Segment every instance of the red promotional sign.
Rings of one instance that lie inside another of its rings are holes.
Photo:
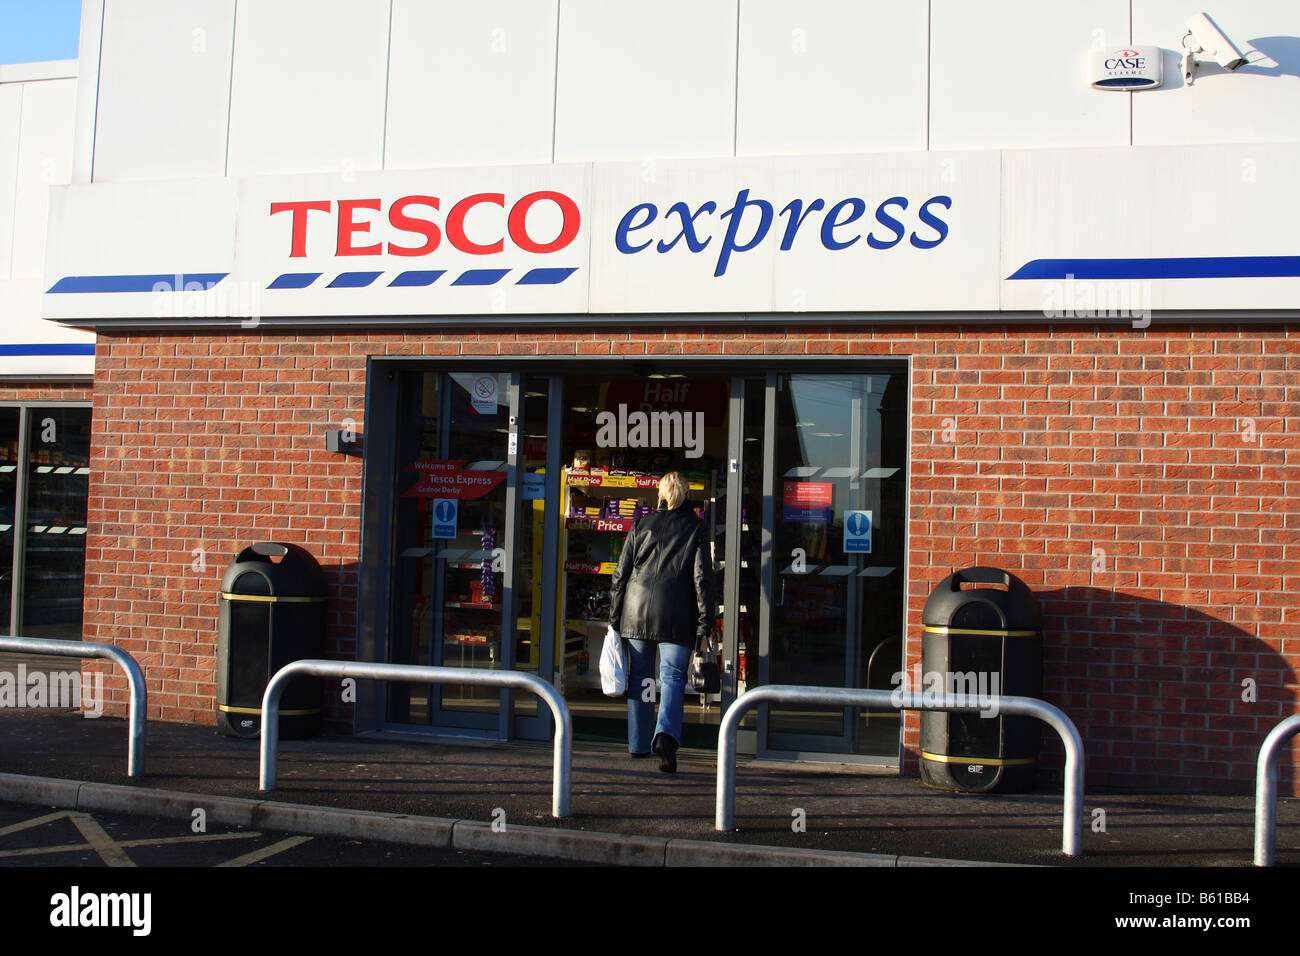
[[[831,507],[833,502],[833,484],[828,482],[810,482],[788,481],[784,483],[784,505],[788,507],[815,508],[822,508]]]
[[[403,470],[419,472],[419,481],[404,493],[402,497],[452,498],[462,500],[481,498],[494,490],[506,477],[505,472],[494,470],[470,470],[464,468],[465,460],[432,460],[418,459]]]
[[[784,481],[783,486],[783,520],[790,522],[817,523],[830,523],[832,510],[834,484],[827,482]]]

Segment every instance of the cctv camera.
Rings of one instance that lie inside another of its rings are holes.
[[[1206,58],[1213,59],[1229,72],[1235,71],[1247,63],[1246,58],[1229,37],[1225,35],[1209,16],[1202,12],[1191,17],[1185,22],[1189,32],[1184,38],[1183,45],[1192,53],[1202,54]]]

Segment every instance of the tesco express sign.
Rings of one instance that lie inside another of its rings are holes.
[[[626,211],[613,230],[612,241],[619,254],[631,256],[652,252],[663,255],[677,248],[713,260],[713,277],[724,276],[732,257],[771,243],[780,251],[790,251],[801,234],[833,253],[860,243],[883,252],[905,243],[919,250],[933,249],[946,239],[950,229],[944,213],[954,205],[950,196],[935,195],[916,202],[901,194],[874,201],[873,218],[865,219],[873,203],[855,195],[829,203],[825,198],[790,198],[782,208],[741,188],[729,207],[719,213],[719,202],[708,200],[693,208],[686,202],[674,202],[662,209],[653,202],[640,202]],[[487,257],[504,251],[507,237],[515,249],[541,255],[557,254],[573,244],[583,220],[577,203],[568,193],[541,189],[510,200],[504,193],[475,193],[452,201],[442,217],[443,199],[435,195],[409,194],[390,202],[375,198],[271,202],[270,215],[288,223],[288,258],[308,257],[308,218],[314,215],[332,218],[335,257],[382,256],[423,257],[435,254],[444,241],[460,253]],[[482,204],[508,210],[504,229],[478,227],[481,233],[471,235],[465,226],[469,212]],[[529,211],[540,204],[554,204],[561,220],[558,235],[537,236],[530,232]],[[312,249],[314,256],[327,251]]]

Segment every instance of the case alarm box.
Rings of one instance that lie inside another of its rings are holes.
[[[1157,88],[1162,85],[1162,49],[1156,46],[1130,46],[1091,52],[1089,56],[1089,81],[1093,89],[1129,91]]]

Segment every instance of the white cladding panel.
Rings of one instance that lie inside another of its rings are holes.
[[[13,239],[10,274],[15,277],[39,277],[43,271],[47,211],[51,185],[70,183],[75,114],[76,80],[70,78],[24,83],[21,120],[17,148],[16,189],[13,216]]]
[[[926,149],[928,12],[925,4],[878,0],[812,0],[796,5],[780,0],[745,0],[740,9],[736,153],[740,156],[918,150]]]
[[[892,2],[888,0],[668,0],[650,7],[621,0],[450,0],[436,4],[413,0],[195,0],[183,5],[157,0],[109,0],[87,5],[83,18],[83,55],[79,142],[95,137],[95,175],[106,180],[273,174],[439,166],[894,151],[1282,141],[1300,141],[1300,118],[1291,89],[1300,70],[1300,6],[1292,0],[1240,0],[1211,12],[1247,52],[1251,63],[1231,76],[1209,63],[1192,89],[1183,85],[1178,54],[1186,17],[1196,9],[1176,0],[1104,0],[1064,5],[1031,0]],[[1085,63],[1092,47],[1150,43],[1164,48],[1165,88],[1134,94],[1090,90]]]
[[[1129,3],[1125,0],[1091,0],[1087,3],[1046,3],[1041,0],[932,0],[930,102],[930,147],[936,149],[959,149],[1121,145],[1129,143],[1129,94],[1091,90],[1086,80],[1087,55],[1094,42],[1106,45],[1129,42]]]
[[[230,176],[323,171],[335,171],[346,181],[354,172],[381,167],[389,26],[388,0],[352,0],[324,3],[313,0],[280,0],[240,5],[236,16],[227,172]]]
[[[0,355],[0,376],[28,375],[87,376],[93,374],[93,354],[49,355],[51,348],[75,345],[83,352],[93,346],[94,334],[55,325],[42,319],[43,263],[47,231],[47,207],[53,187],[68,182],[71,174],[76,98],[75,62],[27,64],[0,68],[0,318],[0,345],[17,347],[32,354]]]
[[[1133,39],[1158,44],[1165,48],[1165,87],[1133,97],[1133,144],[1276,142],[1300,140],[1300,39],[1300,5],[1293,0],[1237,0],[1208,8],[1208,13],[1246,56],[1247,65],[1230,74],[1213,61],[1202,63],[1190,88],[1184,85],[1181,72],[1181,41],[1188,16],[1203,9],[1180,0],[1133,0]]]
[[[665,0],[652,4],[595,0],[564,0],[560,8],[555,147],[556,162],[734,155],[737,6],[734,0]]]
[[[78,53],[75,72],[78,80],[77,89],[73,161],[73,182],[87,183],[92,180],[92,168],[94,160],[99,64],[103,54],[102,27],[104,2],[100,2],[83,2],[81,6],[81,18]]]
[[[1204,258],[1296,256],[1295,223],[1300,221],[1300,194],[1293,186],[1298,153],[1294,144],[1159,148],[1113,150],[1008,151],[1003,154],[1003,272],[1008,277],[1033,259],[1190,259],[1184,266],[1199,270]],[[1004,280],[1001,305],[1008,310],[1039,310],[1059,302],[1063,308],[1088,309],[1084,296],[1117,298],[1151,309],[1242,309],[1293,308],[1300,299],[1300,277],[1215,278],[1206,277],[1081,280]],[[1255,178],[1241,176],[1247,160],[1254,164]]]
[[[50,205],[51,225],[47,251],[44,287],[47,291],[60,279],[70,276],[162,275],[230,272],[235,258],[237,194],[236,180],[211,179],[191,182],[77,184],[54,191]],[[45,295],[46,316],[55,317],[78,314],[80,303],[94,297],[75,295]],[[152,316],[161,308],[156,293],[121,293],[108,298],[129,301],[135,315]]]
[[[0,85],[0,280],[11,276],[11,256],[13,237],[14,215],[17,187],[18,149],[21,120],[22,88],[19,84]]]
[[[461,0],[433,5],[419,0],[395,0],[393,7],[384,168],[395,169],[478,164],[547,163],[551,161],[557,16],[555,5],[534,0]]]
[[[232,41],[235,13],[235,0],[205,0],[201,3],[176,4],[173,0],[107,0],[103,26],[103,50],[100,58],[93,176],[96,181],[113,181],[218,176],[224,175]]]
[[[37,354],[0,356],[0,376],[23,375],[92,375],[94,368],[94,354],[76,355],[60,355],[42,354],[50,345],[61,346],[69,345],[92,346],[95,340],[93,333],[61,326],[41,318],[41,303],[44,287],[41,278],[0,279],[0,316],[4,316],[4,322],[0,323],[0,345],[24,345]]]

